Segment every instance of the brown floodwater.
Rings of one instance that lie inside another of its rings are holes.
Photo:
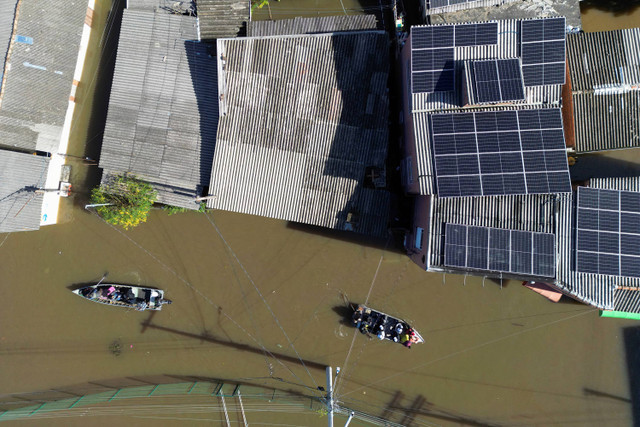
[[[407,426],[633,426],[634,405],[638,404],[639,323],[633,321],[599,318],[596,309],[570,302],[554,304],[512,281],[501,284],[480,278],[425,273],[389,241],[379,241],[275,220],[220,211],[169,216],[162,210],[153,211],[148,222],[128,232],[113,228],[82,207],[95,167],[72,160],[75,196],[64,201],[62,223],[33,232],[0,234],[0,282],[4,303],[0,312],[0,413],[26,402],[42,403],[45,390],[78,397],[91,390],[208,379],[233,381],[311,396],[320,394],[315,389],[325,383],[324,365],[342,366],[335,391],[337,400],[344,405]],[[62,418],[40,413],[9,424],[42,426],[127,425],[227,425],[218,398],[184,395],[173,397],[150,397],[72,408]],[[99,280],[107,271],[108,280],[159,287],[175,302],[159,312],[136,312],[89,303],[70,293],[69,286]],[[366,302],[377,309],[406,318],[427,340],[411,349],[368,339],[341,322],[347,302]],[[94,19],[97,25],[79,93],[71,149],[82,157],[98,139],[87,123],[101,104],[94,76],[101,50],[100,39],[109,3],[99,1]],[[245,398],[244,407],[249,425],[325,426],[326,418],[314,406]],[[342,11],[340,1],[283,1],[270,5],[273,17]],[[240,425],[238,405],[234,398],[227,398],[232,423]],[[604,14],[597,21],[606,26],[620,18]],[[342,0],[346,10],[359,8],[355,1]],[[638,161],[637,152],[627,151],[623,158]],[[253,16],[264,19],[269,13],[263,8]],[[335,425],[344,425],[345,416],[337,416]],[[356,420],[350,426],[372,425]]]

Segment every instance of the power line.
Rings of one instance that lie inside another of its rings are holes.
[[[108,223],[93,210],[90,211],[110,227],[119,233],[144,252],[148,255],[186,285],[199,295],[207,302],[214,307],[237,327],[253,340],[260,348],[276,360],[281,365],[290,372],[293,376],[295,378],[303,384],[304,383],[290,368],[281,361],[251,334],[228,314],[218,305],[205,295],[197,288],[183,278],[175,271],[144,247],[113,225]],[[303,361],[303,365],[309,374],[310,374]],[[299,356],[298,354],[298,358],[302,361]]]
[[[277,317],[255,283],[226,240],[215,223],[213,221],[208,214],[205,214],[207,218],[214,228],[228,249],[244,272],[256,291],[271,314],[273,318],[285,337],[298,358],[317,389],[318,389],[318,385],[308,369],[302,358],[300,356],[293,343],[279,321]]]

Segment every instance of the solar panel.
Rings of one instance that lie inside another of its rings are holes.
[[[524,231],[472,226],[447,223],[445,227],[445,244],[444,265],[451,267],[487,271],[512,273],[540,277],[554,277],[556,263],[555,236],[550,233],[537,233]]]
[[[448,91],[454,90],[454,51],[453,47],[454,39],[453,26],[424,26],[420,27],[413,27],[411,31],[411,49],[412,93]]]
[[[565,83],[565,18],[558,18],[527,20],[521,21],[521,52],[523,77],[525,86],[532,86]]]
[[[428,5],[429,9],[444,7],[457,4],[466,3],[472,1],[476,1],[474,0],[429,0]]]
[[[432,145],[438,195],[444,197],[477,196],[517,194],[569,193],[571,188],[560,109],[540,109],[533,110],[430,114]]]
[[[455,37],[455,47],[488,45],[497,44],[497,23],[493,22],[488,23],[454,25]]]
[[[411,28],[411,65],[412,93],[426,93],[448,91],[453,91],[455,87],[454,72],[454,47],[489,45],[497,43],[497,23],[492,22],[480,24],[450,25],[422,26]]]
[[[491,59],[493,60],[470,61],[465,64],[465,74],[469,82],[469,91],[468,95],[470,104],[475,104],[494,103],[519,100],[525,100],[523,80],[520,63],[518,59]]]
[[[577,194],[576,270],[580,272],[632,277],[640,277],[640,193],[636,192],[579,187]]]

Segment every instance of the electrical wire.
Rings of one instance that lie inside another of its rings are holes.
[[[264,351],[272,357],[282,366],[290,372],[300,383],[304,385],[304,382],[285,364],[281,361],[250,333],[218,305],[213,302],[213,301],[166,264],[136,241],[113,225],[108,223],[93,210],[91,210],[92,213],[111,228],[119,233],[163,267],[196,293],[208,303],[214,307],[237,327],[242,331]],[[310,389],[310,387],[304,386]],[[317,386],[315,391],[317,392]]]
[[[297,350],[275,314],[255,283],[246,269],[222,234],[218,227],[208,214],[209,213],[205,213],[207,218],[223,242],[245,274],[264,304],[271,314],[274,320],[280,329],[299,360],[317,389],[319,388],[317,384]]]
[[[597,311],[597,309],[592,310],[587,310],[571,316],[549,322],[524,330],[501,337],[487,341],[483,343],[469,347],[429,361],[415,366],[380,379],[352,390],[342,395],[343,397],[353,393],[388,380],[395,377],[411,372],[419,368],[433,364],[483,347],[526,333],[536,330],[590,313]]]

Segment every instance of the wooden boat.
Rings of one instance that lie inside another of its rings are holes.
[[[121,307],[133,308],[139,311],[150,310],[160,310],[163,304],[171,304],[172,301],[164,299],[164,291],[157,289],[136,286],[130,285],[98,283],[73,290],[74,293],[91,301],[103,304]]]
[[[375,336],[382,340],[387,340],[398,343],[410,348],[412,344],[423,343],[424,341],[420,334],[407,323],[403,320],[372,309],[363,305],[359,305],[352,315],[353,324],[364,334],[371,336]]]

